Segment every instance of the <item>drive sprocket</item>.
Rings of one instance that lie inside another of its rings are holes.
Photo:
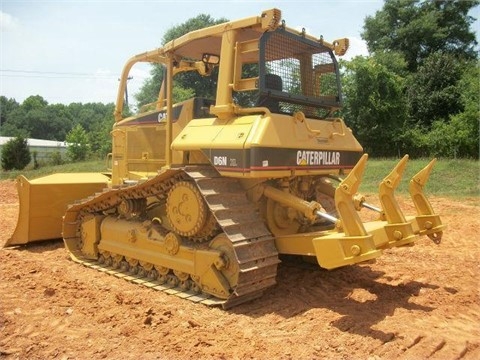
[[[188,237],[192,240],[199,242],[209,240],[209,235],[214,233],[216,222],[209,212],[206,204],[200,192],[197,188],[195,184],[189,181],[180,181],[175,184],[169,192],[166,205],[166,211],[169,222],[173,230],[181,236]]]

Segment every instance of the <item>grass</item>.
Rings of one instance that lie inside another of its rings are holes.
[[[434,167],[425,189],[427,194],[450,197],[459,199],[473,197],[480,197],[480,161],[461,159],[439,159]],[[31,179],[55,173],[70,172],[99,172],[106,171],[105,160],[92,161],[76,163],[71,163],[55,166],[43,166],[38,169],[28,168],[21,171],[0,172],[0,180],[14,179],[21,174]],[[369,159],[365,173],[360,188],[360,192],[365,193],[378,193],[378,183],[393,169],[398,160],[394,159]],[[419,160],[409,160],[401,183],[396,192],[399,194],[408,194],[408,183],[411,177],[429,163],[429,159],[421,159]]]
[[[24,170],[0,171],[0,180],[15,179],[19,175],[23,175],[29,179],[32,179],[56,173],[64,173],[87,172],[102,172],[106,171],[106,165],[105,160],[93,160],[95,161],[90,161],[73,163],[69,163],[61,165],[47,165],[41,166],[37,169],[33,169],[33,166],[28,166]]]
[[[438,159],[433,169],[425,188],[425,193],[440,196],[444,196],[461,199],[461,198],[476,197],[480,197],[480,162],[475,160],[459,159]],[[382,179],[386,177],[399,160],[393,159],[369,159],[360,188],[360,192],[367,193],[378,193],[378,185]],[[425,166],[429,163],[430,159],[419,159],[417,160],[409,160],[402,180],[396,192],[400,194],[408,194],[408,184],[412,176],[413,176]]]

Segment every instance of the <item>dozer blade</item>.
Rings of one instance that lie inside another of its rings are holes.
[[[12,236],[4,245],[9,246],[25,244],[45,240],[54,239],[62,237],[62,219],[69,204],[93,194],[108,186],[109,180],[108,176],[98,173],[70,173],[68,174],[56,174],[47,176],[30,181],[22,175],[17,178],[17,188],[19,199],[19,214],[16,228]]]
[[[444,226],[442,223],[439,215],[434,213],[433,208],[423,192],[423,188],[427,182],[436,160],[434,158],[429,164],[415,175],[412,178],[409,185],[409,191],[417,211],[417,215],[414,220],[412,225],[413,225],[420,235],[426,235],[436,243],[440,243],[442,237]]]

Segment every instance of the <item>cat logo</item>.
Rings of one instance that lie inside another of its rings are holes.
[[[340,152],[328,151],[313,151],[297,150],[297,165],[303,165],[301,166],[311,165],[309,166],[316,165],[340,165]]]

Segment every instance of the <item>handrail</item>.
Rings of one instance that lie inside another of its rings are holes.
[[[344,121],[340,118],[336,118],[332,119],[332,124],[339,123],[340,123],[342,133],[336,132],[332,132],[330,136],[332,138],[335,136],[345,136],[346,132],[346,127]]]

